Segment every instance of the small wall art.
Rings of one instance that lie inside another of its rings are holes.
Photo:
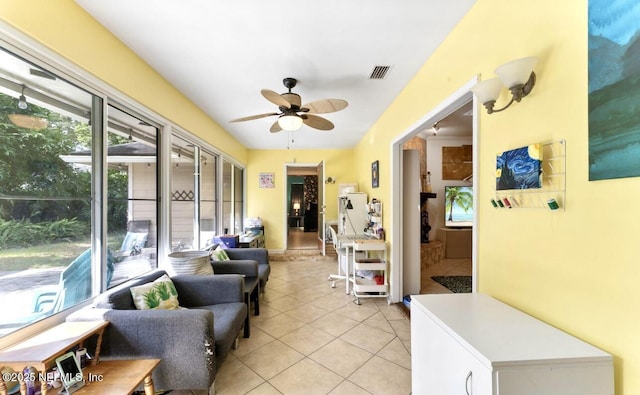
[[[273,188],[275,187],[274,182],[274,177],[275,177],[274,173],[260,173],[259,176],[259,188]]]
[[[531,145],[503,152],[497,155],[496,168],[496,190],[534,189],[541,188],[541,144],[531,144]]]
[[[371,170],[372,184],[372,188],[378,188],[379,186],[379,161],[377,160],[373,162],[372,161]]]

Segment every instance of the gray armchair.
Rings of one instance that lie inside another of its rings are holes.
[[[270,273],[270,267],[268,255],[268,251],[264,248],[231,248],[225,250],[231,260],[227,261],[211,261],[215,274],[239,274],[244,276],[245,284],[245,302],[249,311],[251,308],[251,303],[253,303],[254,311],[254,315],[259,315],[260,311],[259,294],[263,292]],[[248,310],[245,323],[244,338],[250,338],[250,315]]]
[[[104,333],[100,357],[106,359],[160,358],[160,365],[154,370],[153,379],[157,389],[166,390],[179,389],[208,390],[214,381],[216,372],[235,342],[243,326],[248,311],[244,301],[244,283],[242,277],[237,275],[223,275],[207,276],[183,275],[172,277],[181,307],[187,308],[178,310],[136,310],[130,291],[130,287],[145,284],[162,276],[165,272],[157,271],[139,278],[131,280],[125,284],[96,298],[93,307],[79,310],[68,317],[67,321],[84,321],[102,319],[110,322]]]
[[[231,263],[238,264],[242,262],[251,261],[257,262],[258,274],[260,282],[260,288],[261,292],[264,292],[270,273],[270,267],[268,251],[266,248],[230,248],[225,250],[232,261],[214,261],[213,264],[215,273],[229,273],[223,264]],[[237,267],[239,271],[235,271],[232,273],[245,274],[241,271],[250,269],[245,269],[238,266]]]

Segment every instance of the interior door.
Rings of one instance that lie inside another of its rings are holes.
[[[325,198],[324,166],[324,161],[321,161],[317,167],[318,187],[318,241],[319,245],[318,246],[321,251],[323,256],[326,255],[325,230],[325,215],[326,211]]]

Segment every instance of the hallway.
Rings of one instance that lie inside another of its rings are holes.
[[[305,232],[302,228],[290,227],[288,231],[288,244],[287,246],[289,250],[312,249],[318,249],[318,235],[317,231],[309,232]]]

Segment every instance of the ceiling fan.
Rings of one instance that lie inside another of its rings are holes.
[[[290,131],[295,130],[301,127],[303,123],[308,126],[325,132],[334,128],[334,124],[328,120],[313,114],[322,114],[340,111],[348,106],[348,102],[341,99],[325,99],[312,102],[301,106],[301,97],[297,94],[290,91],[298,84],[296,78],[285,78],[283,81],[284,86],[288,89],[288,92],[280,94],[268,89],[262,89],[261,94],[269,101],[278,106],[279,112],[273,112],[244,117],[233,120],[229,122],[240,122],[263,118],[271,116],[278,116],[278,120],[270,127],[270,132],[275,133],[284,130]]]

